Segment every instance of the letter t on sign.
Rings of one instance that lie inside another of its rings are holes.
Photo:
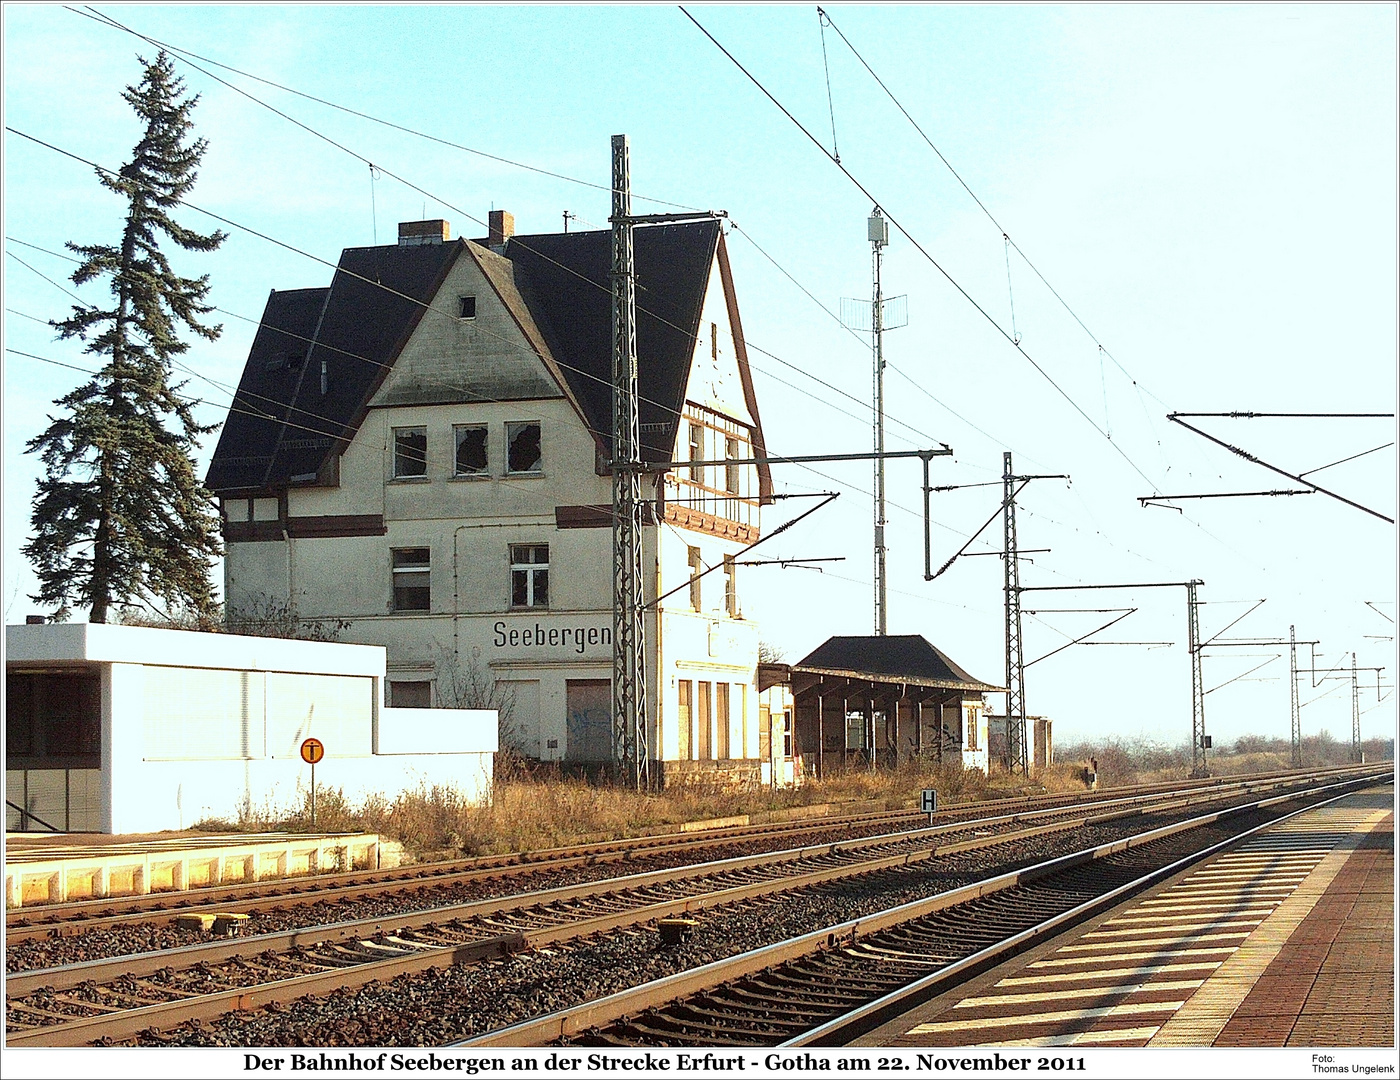
[[[921,793],[920,808],[921,812],[926,813],[929,817],[930,826],[932,825],[933,817],[937,810],[937,793],[935,789],[923,789]]]

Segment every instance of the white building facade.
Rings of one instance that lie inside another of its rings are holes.
[[[207,820],[237,821],[251,810],[271,816],[299,809],[310,787],[311,770],[299,752],[306,738],[318,739],[325,753],[315,771],[318,788],[341,790],[351,802],[442,785],[475,802],[490,797],[498,722],[492,711],[396,709],[383,706],[385,650],[368,646],[100,624],[72,623],[6,627],[6,830],[129,833],[185,829]]]
[[[489,238],[450,240],[445,221],[404,223],[398,245],[345,250],[330,288],[273,292],[207,480],[220,497],[225,519],[227,601],[231,612],[291,608],[298,618],[343,623],[340,639],[385,647],[389,703],[420,708],[487,704],[502,711],[501,744],[541,762],[599,763],[612,761],[611,437],[609,233],[515,236],[510,215],[493,211]],[[770,490],[766,467],[746,464],[668,468],[669,463],[761,457],[763,439],[722,231],[710,222],[636,229],[639,395],[648,505],[643,543],[649,750],[667,781],[708,776],[724,782],[761,779],[760,703],[756,680],[758,631],[744,613],[739,552],[759,538],[760,509]]]

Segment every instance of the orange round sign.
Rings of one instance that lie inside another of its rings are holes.
[[[317,738],[307,738],[300,745],[300,756],[306,762],[314,765],[324,757],[325,750],[323,744]]]

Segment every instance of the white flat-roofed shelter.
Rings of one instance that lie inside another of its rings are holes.
[[[287,810],[300,806],[310,781],[310,766],[300,758],[301,743],[310,736],[323,743],[325,756],[315,767],[318,790],[341,789],[352,802],[369,794],[394,795],[421,787],[450,786],[474,801],[489,796],[497,741],[497,713],[486,710],[384,708],[385,651],[383,647],[84,623],[6,626],[6,830],[45,829],[120,833],[183,829],[210,818],[235,821],[247,810]]]

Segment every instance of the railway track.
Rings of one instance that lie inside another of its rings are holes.
[[[601,1046],[776,1046],[841,1045],[898,1013],[1007,956],[1291,815],[1339,798],[1374,781],[1352,779],[1333,784],[1312,800],[1293,793],[1162,827],[767,946],[590,1002],[450,1045],[478,1047],[557,1044]]]
[[[259,906],[328,902],[397,889],[421,889],[426,885],[517,876],[651,858],[701,853],[724,845],[768,843],[776,847],[873,835],[926,821],[926,815],[911,809],[885,811],[658,834],[531,851],[484,856],[383,870],[365,870],[157,892],[127,897],[110,897],[23,908],[6,913],[7,938],[11,943],[48,935],[77,932],[84,927],[112,925],[126,917],[143,913],[157,925],[198,910],[240,911]],[[1171,782],[1117,791],[1033,795],[947,806],[934,816],[940,824],[1080,805],[1124,805],[1172,791],[1233,790],[1241,783],[1258,784],[1309,776],[1310,772],[1290,770],[1228,780],[1219,778]]]
[[[216,1017],[229,1010],[249,1010],[449,966],[507,956],[528,947],[537,951],[681,915],[754,903],[835,882],[870,881],[920,867],[926,876],[934,865],[994,847],[1003,849],[1002,864],[1031,861],[1031,849],[1068,836],[1075,829],[1120,827],[1143,813],[1193,812],[1193,804],[1220,801],[1221,790],[1157,799],[1157,806],[1119,805],[1059,822],[1028,824],[1024,815],[1003,815],[995,829],[971,829],[963,822],[841,845],[820,845],[574,885],[523,896],[472,903],[375,920],[363,920],[11,975],[6,979],[10,1044],[79,1044],[100,1039],[121,1039],[145,1030]]]
[[[260,897],[232,903],[169,908],[159,912],[133,912],[90,918],[71,929],[44,925],[9,929],[5,964],[9,973],[125,955],[183,948],[203,941],[207,936],[198,926],[181,928],[178,922],[202,915],[206,921],[216,914],[248,914],[244,933],[269,934],[327,924],[387,918],[408,910],[459,908],[473,902],[607,878],[620,865],[636,871],[684,867],[694,852],[679,847],[661,856],[631,858],[621,863],[584,863],[568,860],[548,868],[511,873],[479,869],[466,870],[426,883],[361,883],[308,895]],[[989,832],[995,834],[1033,823],[1075,822],[1087,813],[1136,813],[1181,793],[1170,787],[1160,793],[1094,800],[1085,805],[1056,806],[976,817],[964,814],[936,826],[911,829],[902,834],[861,835],[836,841],[848,847],[889,842],[898,835],[916,838],[938,835],[974,840]],[[1186,789],[1198,797],[1220,797],[1302,781],[1296,774]],[[713,863],[741,852],[772,853],[769,843],[702,845],[697,850]],[[831,833],[798,832],[802,847],[819,847]]]

